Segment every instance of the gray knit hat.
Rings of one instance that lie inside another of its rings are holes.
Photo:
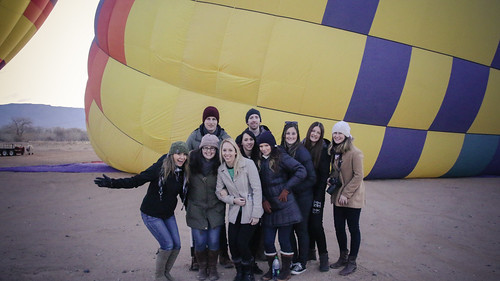
[[[169,154],[181,154],[179,153],[189,154],[189,150],[186,143],[182,141],[179,141],[172,143],[170,149]]]
[[[217,148],[219,148],[219,140],[217,136],[211,134],[207,134],[203,136],[200,143],[199,148],[201,148],[204,146],[209,146]]]
[[[351,129],[347,122],[343,121],[339,121],[333,126],[332,130],[332,134],[335,132],[339,132],[341,133],[348,138],[351,137],[350,131]]]

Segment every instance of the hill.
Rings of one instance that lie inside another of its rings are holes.
[[[68,129],[71,128],[76,128],[86,130],[85,119],[85,112],[83,108],[62,107],[39,104],[6,104],[4,105],[0,105],[0,127],[10,124],[13,118],[21,117],[30,118],[33,122],[33,126],[36,127],[48,128],[59,127]]]

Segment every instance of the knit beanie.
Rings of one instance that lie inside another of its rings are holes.
[[[179,141],[172,143],[169,151],[169,154],[181,154],[179,153],[189,154],[189,150],[186,143],[182,141]]]
[[[205,134],[202,138],[200,143],[199,148],[201,148],[205,146],[209,146],[217,148],[219,148],[219,140],[217,136],[210,134]]]
[[[351,137],[350,131],[351,129],[347,122],[343,121],[339,121],[333,126],[332,130],[332,134],[335,132],[339,132],[341,133],[348,138]]]
[[[257,137],[257,144],[259,145],[263,143],[267,143],[268,144],[272,147],[275,147],[276,145],[276,141],[274,137],[270,131],[266,131],[262,133]]]
[[[209,117],[215,117],[218,123],[219,121],[219,112],[216,107],[210,106],[209,106],[205,108],[203,112],[202,122],[203,122]]]
[[[248,120],[251,115],[256,114],[259,116],[261,123],[262,121],[262,117],[261,119],[260,111],[256,110],[258,109],[251,108],[246,114],[245,121],[246,119],[246,123],[248,123]]]

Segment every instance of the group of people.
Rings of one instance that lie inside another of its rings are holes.
[[[186,207],[186,223],[191,228],[192,240],[192,269],[198,270],[198,280],[218,280],[217,261],[227,267],[236,267],[235,280],[255,280],[254,274],[263,274],[261,280],[273,280],[273,262],[280,256],[281,266],[277,280],[288,280],[291,276],[303,273],[309,260],[316,260],[316,247],[320,263],[319,270],[325,272],[332,268],[344,268],[338,273],[346,276],[356,270],[356,262],[361,238],[359,226],[360,213],[365,201],[363,178],[363,153],[353,145],[349,125],[342,120],[333,126],[331,141],[324,138],[325,130],[322,123],[316,121],[310,125],[305,138],[301,141],[297,122],[285,122],[279,146],[269,128],[261,124],[262,119],[259,110],[251,108],[244,117],[248,127],[233,140],[219,124],[219,111],[211,105],[203,111],[201,125],[191,133],[186,142],[179,141],[172,143],[169,152],[147,169],[133,177],[116,179],[104,175],[93,180],[98,186],[112,188],[135,188],[149,182],[149,186],[140,208],[142,220],[159,244],[156,260],[155,280],[175,280],[170,273],[181,248],[180,238],[174,211],[180,198]],[[329,265],[326,236],[323,226],[323,215],[326,193],[331,194],[331,202],[334,206],[334,224],[340,254],[336,262]],[[264,255],[269,268],[265,273],[257,266],[256,259],[261,251]],[[349,248],[346,230],[346,222],[352,239]],[[279,256],[275,245],[276,235],[279,243]],[[227,252],[228,245],[232,263]]]

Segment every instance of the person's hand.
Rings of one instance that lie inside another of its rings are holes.
[[[104,174],[103,173],[103,177],[96,177],[94,181],[95,184],[100,187],[112,187],[112,179]]]
[[[278,198],[279,200],[279,201],[283,202],[287,202],[287,197],[289,193],[289,191],[287,189],[283,189]]]
[[[244,206],[246,203],[245,199],[240,197],[236,198],[233,201],[233,203],[239,206]]]
[[[250,224],[253,225],[257,225],[258,224],[260,219],[258,218],[251,218]]]
[[[338,200],[339,204],[342,205],[347,205],[348,201],[348,198],[345,196],[344,195],[340,195],[339,199]]]
[[[271,206],[269,202],[270,201],[265,200],[267,201],[263,201],[262,204],[263,208],[266,213],[271,213],[272,211]]]
[[[219,193],[221,197],[225,197],[229,194],[228,193],[226,189],[222,189]]]
[[[320,214],[321,209],[321,205],[322,205],[320,201],[318,201],[314,200],[313,203],[312,210],[312,214]]]

